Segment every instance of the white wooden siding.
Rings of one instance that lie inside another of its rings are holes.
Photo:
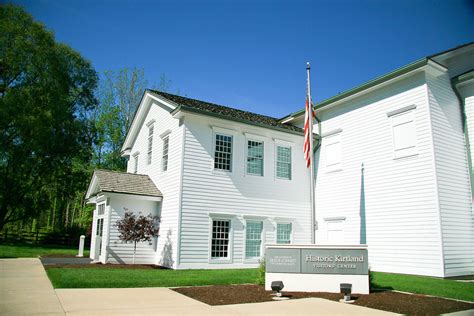
[[[96,207],[93,212],[92,227],[91,236],[90,251],[90,255],[89,257],[94,260],[95,260],[95,252],[96,248],[95,245],[96,241],[97,223],[97,216],[98,212],[97,208],[97,204],[96,203]]]
[[[276,225],[272,218],[279,217],[293,218],[293,243],[310,243],[310,231],[309,174],[303,158],[303,136],[281,133],[262,128],[200,116],[186,114],[185,121],[186,128],[183,182],[180,260],[179,268],[216,268],[215,264],[209,262],[209,213],[224,213],[236,215],[232,219],[233,251],[231,264],[220,264],[217,268],[254,267],[256,263],[248,263],[245,259],[245,215],[261,216],[263,221],[262,243],[276,243]],[[215,133],[212,126],[227,127],[227,134],[233,135],[233,143],[232,172],[215,171],[213,167],[214,145],[213,138]],[[264,140],[264,176],[246,175],[246,132]],[[292,146],[292,180],[276,179],[275,160],[275,138]]]
[[[474,160],[472,156],[474,153],[474,94],[474,82],[467,84],[465,84],[459,87],[459,93],[462,99],[463,99],[464,107],[466,122],[466,130],[468,134],[470,144],[471,152],[471,167],[470,165],[471,170],[474,170]],[[471,189],[473,186],[472,179],[471,181]]]
[[[153,101],[135,142],[130,153],[140,152],[137,174],[148,174],[163,195],[161,214],[160,236],[158,240],[156,263],[162,265],[172,267],[176,267],[177,262],[178,224],[180,199],[180,186],[182,155],[183,133],[182,135],[183,125],[179,125],[179,120],[172,117],[167,109],[156,101]],[[153,154],[151,164],[147,164],[148,132],[148,128],[146,124],[154,119]],[[168,169],[165,173],[162,170],[162,150],[163,142],[161,136],[169,132]],[[127,172],[133,172],[134,164],[132,157],[128,162]]]
[[[369,248],[369,263],[372,270],[379,271],[438,276],[443,276],[441,243],[432,141],[424,74],[418,74],[366,95],[329,109],[321,111],[317,114],[322,121],[322,135],[341,128],[341,170],[332,172],[326,168],[324,138],[323,144],[315,159],[317,171],[316,196],[316,210],[319,227],[316,237],[317,243],[334,243],[328,237],[325,218],[344,217],[344,244],[358,244],[362,241],[367,243]],[[386,113],[404,108],[411,105],[417,105],[414,110],[417,137],[416,146],[418,155],[394,160],[391,120]],[[365,214],[365,237],[360,232],[364,225]]]
[[[440,210],[441,226],[443,241],[445,277],[474,273],[474,235],[469,173],[466,146],[463,130],[461,108],[458,100],[452,89],[448,73],[437,77],[427,75],[428,91],[433,132]]]
[[[131,264],[133,260],[134,243],[123,243],[119,238],[119,233],[115,225],[117,221],[123,218],[125,211],[125,207],[129,211],[137,215],[140,213],[145,216],[149,214],[158,215],[159,211],[159,202],[147,201],[142,200],[138,197],[134,196],[120,195],[114,195],[110,200],[110,204],[106,209],[106,215],[104,223],[104,227],[108,227],[109,231],[103,235],[108,237],[107,258],[107,262],[124,264],[123,263]],[[135,264],[153,264],[156,262],[155,241],[151,242],[145,242],[137,243],[135,259]],[[103,244],[103,247],[107,246]]]

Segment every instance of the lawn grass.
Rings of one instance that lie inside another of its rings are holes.
[[[258,269],[232,269],[210,270],[177,270],[155,269],[140,269],[108,268],[97,267],[91,268],[59,268],[48,268],[47,273],[52,283],[55,288],[117,288],[140,287],[167,287],[240,284],[257,284]],[[469,301],[474,301],[474,283],[468,283],[445,279],[410,275],[393,274],[377,272],[373,272],[373,285],[377,288],[382,288],[420,294],[430,295]]]
[[[40,256],[51,255],[77,255],[78,251],[78,247],[71,247],[47,245],[40,245],[18,244],[13,245],[9,244],[0,244],[0,258],[35,258]],[[84,250],[84,256],[87,257],[89,256],[89,251]]]
[[[373,285],[377,288],[387,288],[395,290],[413,293],[437,296],[468,301],[474,301],[474,283],[461,282],[452,280],[427,277],[410,275],[394,274],[377,272],[373,272]]]
[[[52,283],[55,288],[118,288],[141,287],[166,287],[189,286],[216,285],[246,284],[250,283],[255,284],[257,277],[257,269],[232,269],[210,270],[179,270],[157,269],[138,269],[102,268],[98,267],[96,268],[48,268],[46,271]]]

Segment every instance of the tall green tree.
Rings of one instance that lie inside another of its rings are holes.
[[[1,5],[0,10],[0,135],[1,142],[0,155],[0,230],[8,223],[36,217],[40,212],[50,208],[54,200],[55,208],[60,203],[66,204],[69,199],[75,197],[77,187],[83,187],[88,177],[87,164],[91,157],[95,130],[91,119],[96,102],[94,93],[98,78],[91,64],[68,46],[56,42],[52,33],[39,23],[21,8],[13,5]]]
[[[95,124],[98,135],[95,143],[94,156],[95,167],[113,170],[125,170],[126,166],[126,161],[121,155],[121,149],[137,108],[145,90],[148,86],[148,82],[145,77],[144,69],[134,68],[124,68],[117,71],[113,71],[109,70],[104,72],[100,79],[98,93],[99,105],[95,114]],[[158,84],[153,87],[166,92],[171,86],[171,81],[162,73]]]

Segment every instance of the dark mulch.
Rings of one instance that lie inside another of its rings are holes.
[[[445,299],[413,294],[406,294],[389,291],[372,292],[370,295],[355,295],[352,297],[355,301],[354,305],[358,305],[376,309],[388,311],[401,314],[412,315],[436,315],[464,310],[474,309],[474,304]],[[209,286],[177,288],[174,290],[182,294],[211,305],[221,305],[272,301],[272,296],[270,291],[265,291],[263,286],[253,285],[233,285],[231,286]],[[343,294],[333,293],[329,293],[283,292],[283,294],[291,299],[307,298],[314,297],[338,301],[343,298]]]

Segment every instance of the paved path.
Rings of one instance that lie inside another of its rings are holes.
[[[38,259],[4,259],[0,260],[0,315],[28,315],[35,314],[64,315],[64,311],[58,298],[47,276],[43,267]]]
[[[273,315],[349,315],[395,315],[387,312],[315,298],[248,304],[244,304],[221,306],[211,306],[182,295],[167,288],[100,289],[53,289],[43,267],[38,259],[0,259],[0,315],[147,315]]]
[[[87,265],[91,263],[92,259],[88,258],[80,257],[46,257],[44,258],[40,258],[42,264],[45,265]]]

